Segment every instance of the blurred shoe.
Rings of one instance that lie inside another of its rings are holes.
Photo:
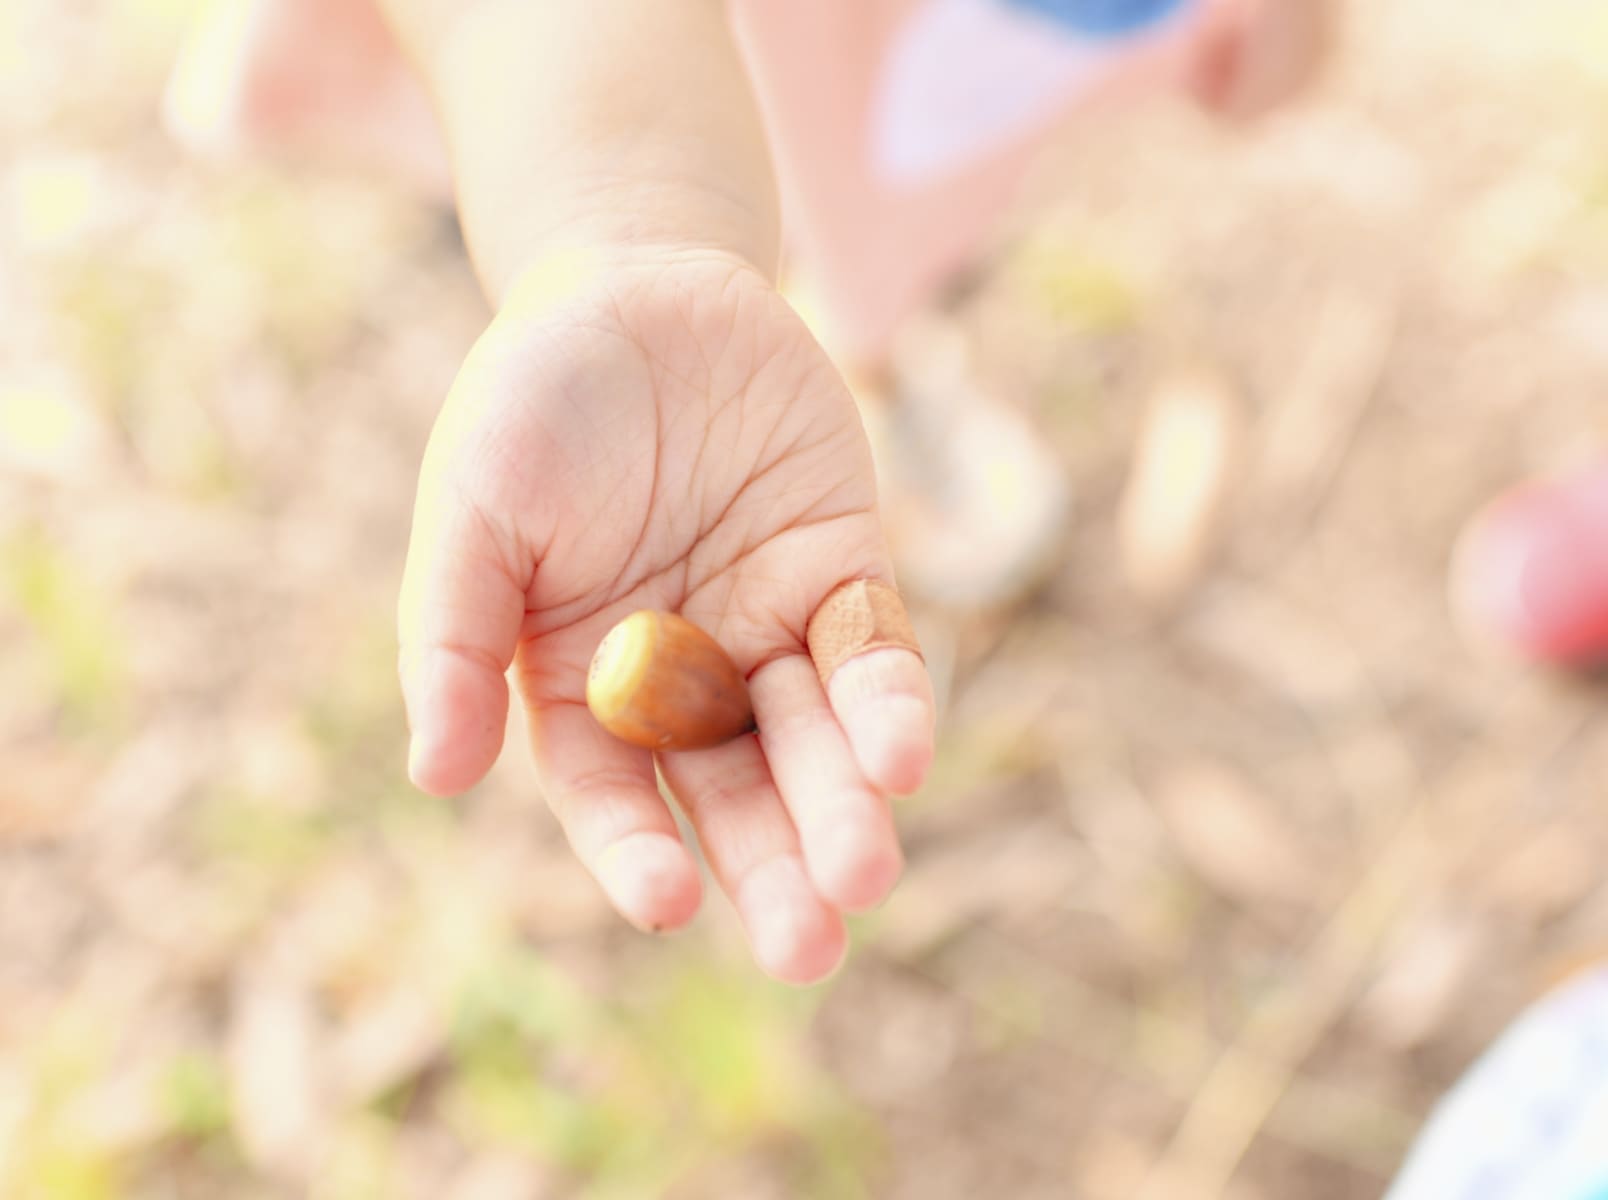
[[[1525,485],[1499,498],[1474,520],[1463,535],[1454,560],[1451,585],[1453,608],[1474,637],[1525,659],[1562,666],[1588,666],[1608,661],[1608,462],[1560,480]]]
[[[891,382],[878,389],[860,388],[862,407],[876,460],[884,515],[902,588],[915,597],[952,608],[985,610],[1018,602],[1040,584],[1057,562],[1071,507],[1071,488],[1059,457],[1024,415],[981,391],[972,377],[962,335],[935,322],[923,322],[900,343]]]

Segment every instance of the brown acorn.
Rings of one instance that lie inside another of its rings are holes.
[[[754,729],[752,705],[742,673],[716,641],[696,625],[673,613],[641,610],[622,620],[603,638],[590,664],[586,693],[588,706],[599,723],[613,735],[632,744],[655,750],[687,750],[708,748],[728,741]]]

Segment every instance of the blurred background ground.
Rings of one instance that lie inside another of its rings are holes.
[[[1248,133],[1227,133],[1167,105],[1101,118],[1063,139],[986,273],[956,311],[987,385],[1037,411],[1074,471],[1080,500],[1066,555],[1042,595],[1013,613],[922,618],[948,712],[933,784],[902,810],[909,874],[831,986],[797,995],[756,978],[718,901],[690,935],[652,941],[622,929],[565,851],[515,748],[486,785],[456,804],[426,800],[406,787],[391,624],[416,462],[433,408],[486,315],[448,217],[369,182],[183,162],[159,131],[155,109],[187,0],[9,0],[0,19],[0,1195],[33,1198],[926,1197],[1360,1198],[1378,1196],[1436,1097],[1530,999],[1608,946],[1605,714],[1599,692],[1480,660],[1448,624],[1442,581],[1458,523],[1499,486],[1601,449],[1608,417],[1608,10],[1585,0],[1360,0],[1331,78],[1308,103]],[[1197,482],[1182,494],[1148,495],[1146,474]]]

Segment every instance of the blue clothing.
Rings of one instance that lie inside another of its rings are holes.
[[[1118,38],[1135,33],[1160,22],[1180,8],[1186,0],[1005,0],[1008,4],[1041,14],[1085,36]]]

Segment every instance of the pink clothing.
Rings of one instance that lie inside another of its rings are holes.
[[[1137,30],[1088,34],[1037,10],[1056,7],[1049,0],[735,0],[736,25],[769,131],[782,188],[790,249],[832,323],[828,338],[836,353],[873,357],[883,350],[901,321],[953,272],[973,257],[1042,143],[1069,111],[1099,94],[1185,76],[1188,48],[1197,40],[1212,9],[1206,0],[1167,4]]]

